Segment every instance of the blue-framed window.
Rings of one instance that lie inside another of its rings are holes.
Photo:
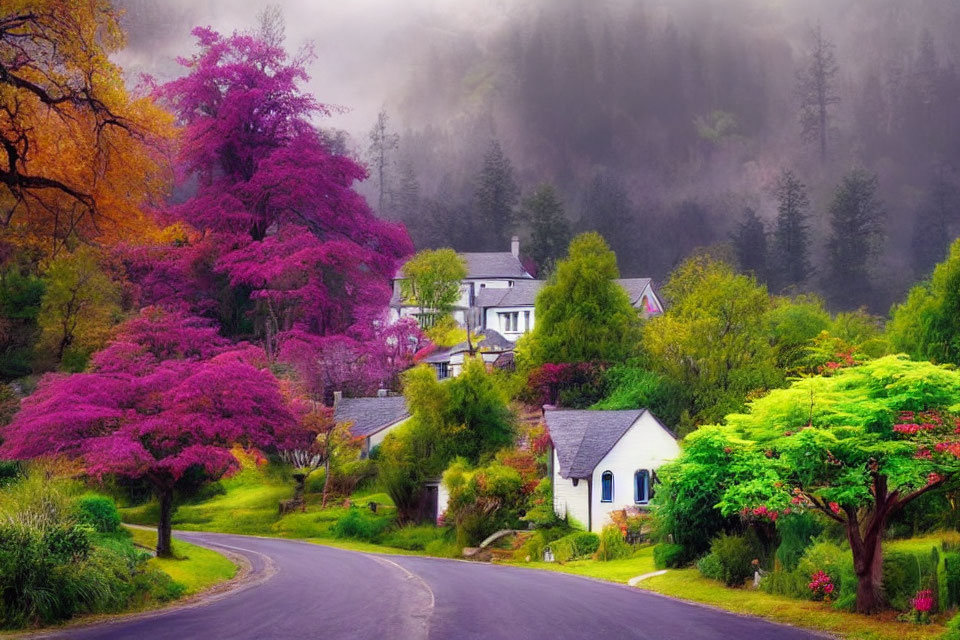
[[[614,483],[612,471],[604,471],[601,477],[601,502],[613,502]]]
[[[651,497],[651,477],[650,472],[646,469],[640,469],[635,472],[634,483],[635,494],[634,499],[635,503],[640,504],[644,504],[648,503]]]

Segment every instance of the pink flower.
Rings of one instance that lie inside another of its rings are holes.
[[[836,502],[829,502],[829,507],[835,514],[839,514],[840,512],[840,507],[838,503]]]
[[[931,590],[922,590],[917,592],[916,597],[910,601],[913,607],[917,612],[924,613],[931,611],[933,607],[934,601],[933,595]]]

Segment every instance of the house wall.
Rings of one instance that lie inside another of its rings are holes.
[[[394,423],[379,431],[371,435],[367,438],[368,446],[368,451],[382,442],[386,435],[394,430],[398,427],[406,422],[409,418]]]
[[[561,518],[569,515],[571,520],[586,528],[588,526],[589,490],[587,479],[580,479],[575,487],[572,479],[561,478],[559,471],[560,465],[557,457],[556,450],[552,448],[552,476],[554,511]]]
[[[680,447],[675,438],[662,428],[650,412],[644,412],[594,469],[592,480],[594,491],[590,499],[592,504],[592,516],[591,531],[600,532],[605,525],[611,523],[610,512],[634,506],[634,473],[640,469],[655,470],[664,463],[680,455]],[[613,490],[613,499],[610,503],[602,502],[601,478],[604,471],[611,471],[614,477]]]
[[[440,482],[438,486],[437,501],[437,524],[440,525],[442,516],[445,514],[449,501],[449,490],[443,482]]]
[[[484,327],[490,329],[497,331],[507,339],[514,342],[522,335],[532,330],[535,320],[535,310],[533,306],[515,306],[513,307],[491,307],[485,309]],[[502,324],[501,317],[497,314],[515,312],[519,313],[518,320],[518,331],[514,332],[510,331],[506,331]],[[529,323],[525,325],[525,313],[529,313]]]

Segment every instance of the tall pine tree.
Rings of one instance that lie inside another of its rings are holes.
[[[829,210],[831,234],[828,243],[828,271],[824,284],[829,297],[838,306],[853,307],[866,304],[872,299],[871,269],[880,249],[882,239],[884,210],[877,196],[877,176],[860,169],[854,169],[845,176],[836,190]]]
[[[523,201],[521,215],[530,226],[531,232],[530,256],[536,263],[540,274],[551,272],[555,261],[562,257],[570,240],[570,225],[565,215],[563,206],[552,184],[544,183],[532,195]]]
[[[836,78],[839,68],[835,58],[834,45],[824,35],[820,23],[809,34],[809,47],[806,64],[798,73],[796,91],[799,102],[802,136],[806,142],[818,141],[821,160],[826,160],[830,109],[841,101],[836,88]]]
[[[767,234],[764,224],[753,209],[748,207],[744,212],[743,217],[732,237],[740,270],[745,273],[752,275],[760,281],[765,281],[768,273]]]
[[[520,190],[515,180],[512,164],[504,153],[498,140],[492,140],[489,148],[484,157],[483,164],[475,189],[475,203],[478,216],[483,225],[483,237],[488,250],[504,251],[509,249],[509,239],[516,221],[515,207],[519,199]]]
[[[813,270],[809,256],[809,228],[807,222],[807,211],[809,204],[805,186],[791,171],[784,169],[778,177],[773,191],[778,203],[778,213],[774,235],[774,244],[771,260],[777,289],[782,289],[803,284],[812,274]]]
[[[937,263],[944,258],[951,241],[956,235],[956,225],[960,218],[960,191],[945,167],[940,167],[921,204],[915,220],[911,251],[911,261],[916,277],[921,278],[926,277]]]

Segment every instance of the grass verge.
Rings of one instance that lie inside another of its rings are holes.
[[[185,586],[185,596],[193,595],[234,577],[238,567],[229,559],[217,552],[181,541],[173,540],[174,559],[152,558],[147,563],[168,574],[177,582]],[[134,540],[137,544],[154,549],[157,541],[157,532],[130,528]]]

